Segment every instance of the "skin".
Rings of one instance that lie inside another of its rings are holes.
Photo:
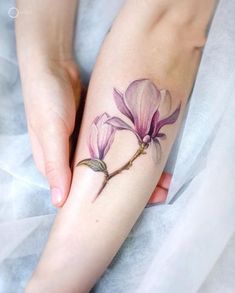
[[[178,1],[133,1],[126,2],[103,45],[94,70],[89,87],[81,131],[78,141],[74,162],[76,163],[89,156],[87,141],[89,127],[96,116],[105,111],[116,116],[120,116],[112,97],[112,90],[114,86],[120,89],[125,89],[130,82],[137,78],[148,78],[152,80],[161,88],[166,88],[172,93],[174,110],[181,100],[182,106],[179,120],[172,126],[166,126],[164,130],[168,138],[162,144],[163,152],[161,162],[157,165],[153,162],[150,153],[135,161],[132,169],[112,179],[95,202],[91,202],[103,180],[102,174],[94,172],[85,166],[75,168],[69,197],[57,216],[48,241],[38,266],[25,292],[77,292],[81,293],[89,291],[108,266],[146,205],[160,178],[173,143],[176,137],[184,111],[186,103],[194,82],[206,36],[206,30],[215,6],[215,1],[182,0]],[[114,169],[133,154],[136,150],[136,138],[123,130],[117,138],[107,158],[107,162]]]
[[[69,139],[74,129],[76,112],[79,102],[81,86],[78,69],[73,57],[72,47],[73,43],[73,34],[77,1],[71,0],[68,5],[67,1],[57,1],[53,0],[39,1],[17,0],[17,7],[21,13],[16,19],[16,29],[17,49],[28,127],[29,134],[31,139],[33,153],[36,164],[41,173],[47,177],[52,192],[52,201],[54,205],[58,207],[62,206],[66,199],[70,188],[71,178],[71,170],[69,164],[70,148]]]
[[[62,207],[66,200],[70,189],[71,179],[71,170],[69,162],[71,145],[70,138],[75,126],[75,117],[79,102],[82,85],[79,76],[79,71],[73,56],[73,38],[75,17],[76,15],[77,0],[70,0],[69,6],[65,0],[58,1],[54,0],[39,1],[17,0],[17,7],[20,13],[16,20],[16,29],[17,49],[25,106],[29,134],[31,141],[33,154],[37,168],[47,178],[51,189],[52,203],[57,207]],[[154,202],[164,201],[167,195],[167,190],[163,189],[159,186]]]

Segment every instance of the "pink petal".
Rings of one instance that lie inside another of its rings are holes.
[[[115,130],[113,129],[112,133],[107,141],[107,143],[103,151],[103,157],[105,157],[109,150],[114,140],[115,134]]]
[[[99,130],[100,126],[101,128],[102,126],[107,120],[107,119],[111,118],[110,117],[106,112],[101,115],[96,117],[96,120],[95,118],[94,122],[97,126]]]
[[[104,113],[100,118],[98,122],[97,121],[98,135],[98,146],[100,159],[103,159],[105,155],[108,151],[111,145],[112,141],[113,133],[114,135],[114,130],[112,126],[106,123],[107,119],[111,118],[110,117],[107,113]]]
[[[106,124],[106,122],[110,117],[107,113],[103,113],[102,115],[96,117],[93,122],[91,126],[89,140],[89,150],[92,158],[97,158],[102,160],[107,153],[114,139],[115,132],[115,128],[113,126]]]
[[[149,80],[145,79],[140,79],[142,80],[137,80],[131,83],[127,89],[125,93],[125,103],[130,111],[134,119],[134,123],[136,130],[141,138],[142,138],[149,133],[152,119],[154,114],[158,107],[160,102],[161,96],[159,91],[154,84],[154,83]]]
[[[114,88],[113,94],[115,102],[119,111],[127,117],[133,122],[133,117],[131,113],[127,107],[124,101],[123,94],[116,89]]]

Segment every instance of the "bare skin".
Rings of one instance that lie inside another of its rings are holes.
[[[122,118],[113,99],[113,87],[124,91],[132,81],[141,78],[146,78],[152,81],[161,89],[168,89],[172,97],[172,109],[175,109],[181,102],[180,115],[174,124],[164,126],[164,132],[168,138],[161,142],[162,150],[161,160],[157,164],[153,161],[150,150],[151,146],[146,149],[146,154],[135,160],[131,168],[114,177],[106,186],[98,197],[93,201],[104,179],[104,174],[95,172],[86,166],[79,166],[74,169],[72,184],[68,199],[57,216],[44,252],[37,268],[25,292],[77,292],[81,293],[89,291],[110,263],[146,205],[160,178],[173,143],[176,137],[184,111],[186,103],[194,82],[205,40],[206,29],[215,5],[215,1],[198,1],[194,0],[168,1],[139,1],[129,0],[123,7],[103,45],[90,82],[82,125],[74,161],[75,165],[80,161],[90,156],[87,144],[90,126],[96,116],[104,112]],[[137,138],[128,131],[123,130],[118,132],[108,154],[105,159],[112,172],[124,164],[136,151]],[[167,110],[163,106],[160,115]]]

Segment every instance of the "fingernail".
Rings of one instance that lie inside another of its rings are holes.
[[[60,189],[56,187],[52,187],[54,188],[51,188],[51,193],[52,201],[53,205],[57,206],[61,203],[63,198],[62,193]]]

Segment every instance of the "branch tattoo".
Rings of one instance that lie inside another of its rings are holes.
[[[161,146],[160,141],[166,139],[166,134],[162,132],[163,126],[173,124],[177,121],[180,112],[181,104],[171,113],[171,104],[172,100],[170,92],[164,89],[159,90],[155,84],[150,80],[146,79],[139,79],[134,81],[129,85],[124,93],[114,88],[113,95],[117,108],[130,121],[130,125],[118,117],[112,117],[106,112],[96,117],[91,125],[88,146],[89,146],[90,158],[80,161],[77,166],[83,165],[87,166],[96,172],[103,172],[105,177],[102,185],[97,194],[96,198],[98,197],[110,179],[124,171],[131,168],[134,161],[146,153],[146,149],[152,144],[156,149],[156,159],[158,163],[161,159]],[[129,161],[118,169],[110,173],[104,160],[114,140],[116,131],[122,130],[127,130],[131,132],[136,136],[138,143],[138,148]],[[163,118],[161,108],[164,108],[164,116]]]

